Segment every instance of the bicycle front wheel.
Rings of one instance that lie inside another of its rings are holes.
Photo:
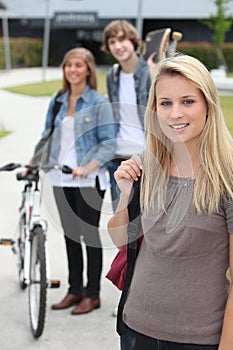
[[[40,337],[43,331],[44,327],[46,311],[47,284],[46,273],[45,243],[45,237],[42,228],[38,225],[33,231],[32,235],[31,246],[31,255],[30,272],[29,295],[29,311],[31,328],[33,336],[36,338]]]

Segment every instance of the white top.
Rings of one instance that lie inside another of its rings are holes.
[[[134,78],[133,74],[127,74],[122,71],[120,73],[120,87],[119,91],[120,111],[120,125],[117,137],[116,155],[129,157],[136,153],[140,153],[144,150],[145,142],[144,132],[141,125],[138,114],[137,109],[137,102],[136,95]]]
[[[96,184],[96,176],[99,176],[100,187],[102,191],[110,187],[109,182],[107,178],[105,169],[101,168],[102,169],[97,169],[90,173],[86,178],[82,178],[78,177],[73,178],[72,174],[65,174],[60,170],[52,170],[47,173],[48,178],[50,182],[53,186],[60,187],[90,187],[94,188]],[[58,165],[61,166],[66,165],[73,169],[78,166],[76,152],[75,148],[74,127],[74,118],[69,116],[66,117],[65,116],[61,125],[61,146],[59,155],[58,160]]]

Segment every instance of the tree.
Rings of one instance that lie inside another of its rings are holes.
[[[213,13],[210,17],[209,20],[201,20],[202,23],[206,25],[212,30],[213,30],[213,40],[215,44],[218,57],[219,61],[219,65],[223,65],[226,69],[227,67],[226,63],[222,49],[222,44],[224,43],[226,35],[226,32],[230,30],[232,25],[232,17],[228,12],[228,3],[233,0],[213,0],[216,7],[217,7],[217,11],[215,15]]]

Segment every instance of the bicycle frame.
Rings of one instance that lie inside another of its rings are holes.
[[[38,181],[36,181],[32,191],[33,183],[29,182],[25,184],[24,189],[22,193],[23,201],[19,211],[20,211],[20,217],[24,217],[22,216],[25,215],[25,225],[24,230],[25,248],[24,246],[25,251],[24,260],[23,281],[27,286],[30,282],[30,270],[31,248],[31,242],[33,231],[36,226],[40,226],[42,229],[45,236],[46,265],[47,267],[47,280],[49,285],[48,266],[48,255],[47,238],[47,234],[46,236],[48,224],[45,220],[41,219],[40,212],[40,201],[41,201],[39,188],[38,187]]]

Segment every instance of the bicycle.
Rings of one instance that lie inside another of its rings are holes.
[[[19,281],[20,287],[23,291],[28,287],[29,295],[29,314],[31,330],[34,338],[39,338],[42,334],[44,329],[46,310],[47,288],[58,288],[60,285],[60,281],[50,279],[49,275],[48,258],[47,233],[48,228],[47,221],[41,218],[40,211],[40,207],[41,199],[39,186],[40,178],[40,170],[60,169],[65,173],[72,173],[72,169],[67,166],[60,167],[55,166],[24,165],[16,163],[10,163],[0,167],[0,171],[13,171],[19,168],[26,168],[30,171],[23,177],[23,173],[16,173],[17,180],[25,182],[24,188],[22,192],[22,202],[19,208],[19,212],[18,235],[16,240],[0,238],[0,244],[5,245],[12,246],[12,251],[17,254]]]

